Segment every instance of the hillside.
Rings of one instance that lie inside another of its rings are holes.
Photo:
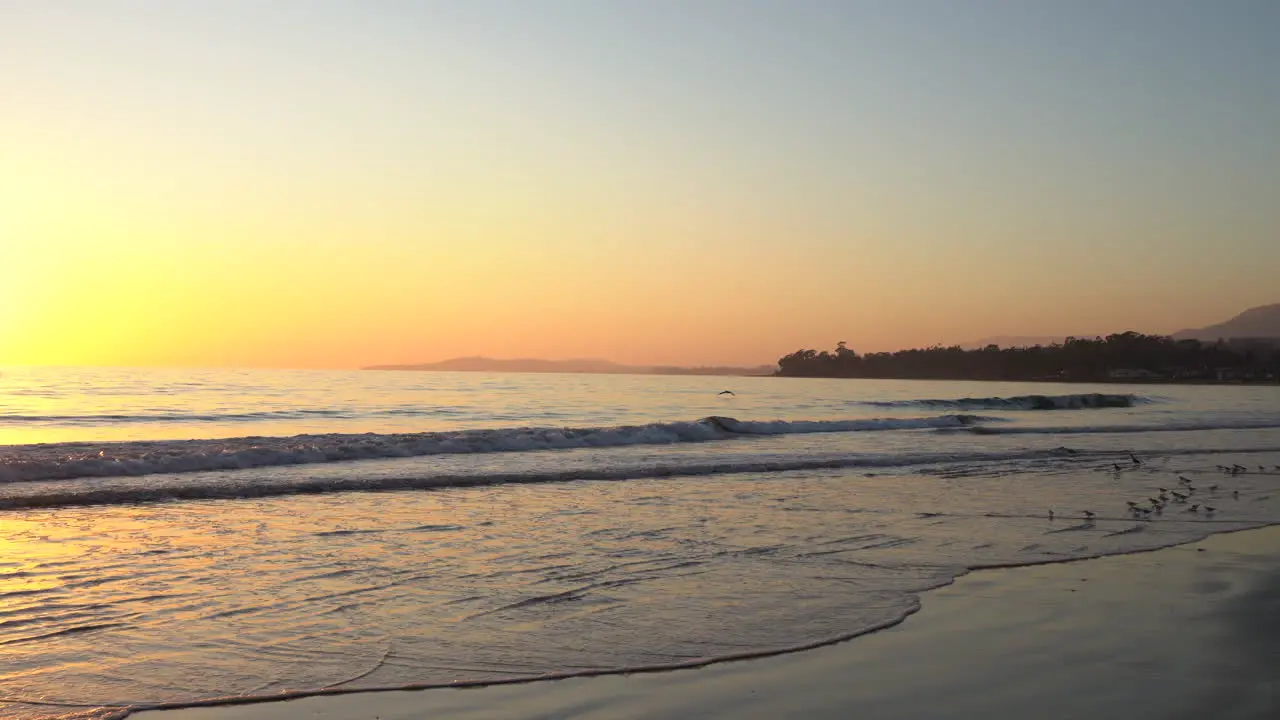
[[[1252,308],[1225,322],[1197,329],[1186,329],[1173,334],[1174,339],[1195,339],[1203,341],[1215,341],[1219,339],[1242,338],[1280,338],[1280,303]]]

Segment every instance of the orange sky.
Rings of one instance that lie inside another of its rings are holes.
[[[327,9],[283,1],[196,7],[60,1],[9,8],[0,27],[0,53],[13,74],[0,128],[0,364],[64,364],[345,367],[459,356],[600,357],[628,363],[752,364],[845,339],[858,351],[966,341],[997,334],[1074,334],[1136,329],[1161,333],[1222,320],[1247,307],[1279,300],[1273,276],[1280,258],[1274,197],[1280,159],[1271,131],[1280,124],[1280,99],[1253,56],[1253,18],[1207,9],[1212,23],[1129,10],[1106,21],[1063,6],[1053,18],[1007,11],[993,22],[979,8],[943,29],[918,8],[856,3],[788,13],[768,4],[707,3],[694,7],[633,2],[553,3],[540,10],[494,1],[434,9],[387,2]],[[1082,37],[1094,45],[1088,60],[1071,44]]]

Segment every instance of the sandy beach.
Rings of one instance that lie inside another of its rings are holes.
[[[895,627],[828,647],[751,661],[729,662],[692,670],[573,679],[481,688],[355,694],[256,704],[139,713],[144,720],[276,720],[306,718],[330,720],[436,718],[848,718],[1272,718],[1280,707],[1280,530],[1280,526],[1210,537],[1197,543],[1150,552],[1042,566],[977,571],[922,597],[922,610]]]

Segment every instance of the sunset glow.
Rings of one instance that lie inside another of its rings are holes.
[[[1174,331],[1276,300],[1275,188],[1280,186],[1280,99],[1271,76],[1277,9],[1269,4],[1124,3],[1099,24],[1093,4],[980,4],[960,18],[951,3],[519,2],[436,3],[9,2],[0,13],[0,55],[8,68],[0,147],[0,364],[334,367],[435,360],[455,356],[600,357],[628,363],[763,364],[797,348],[847,342],[860,351],[973,340],[989,335]]]

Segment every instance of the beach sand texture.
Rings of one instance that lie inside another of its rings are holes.
[[[143,720],[329,720],[437,718],[487,719],[526,718],[628,719],[659,718],[1066,718],[1274,718],[1280,710],[1280,526],[1210,537],[1197,543],[1150,552],[1048,565],[972,572],[950,586],[923,594],[922,610],[895,627],[836,645],[757,660],[724,663],[693,670],[574,679],[484,688],[372,693],[248,705],[142,713]]]

